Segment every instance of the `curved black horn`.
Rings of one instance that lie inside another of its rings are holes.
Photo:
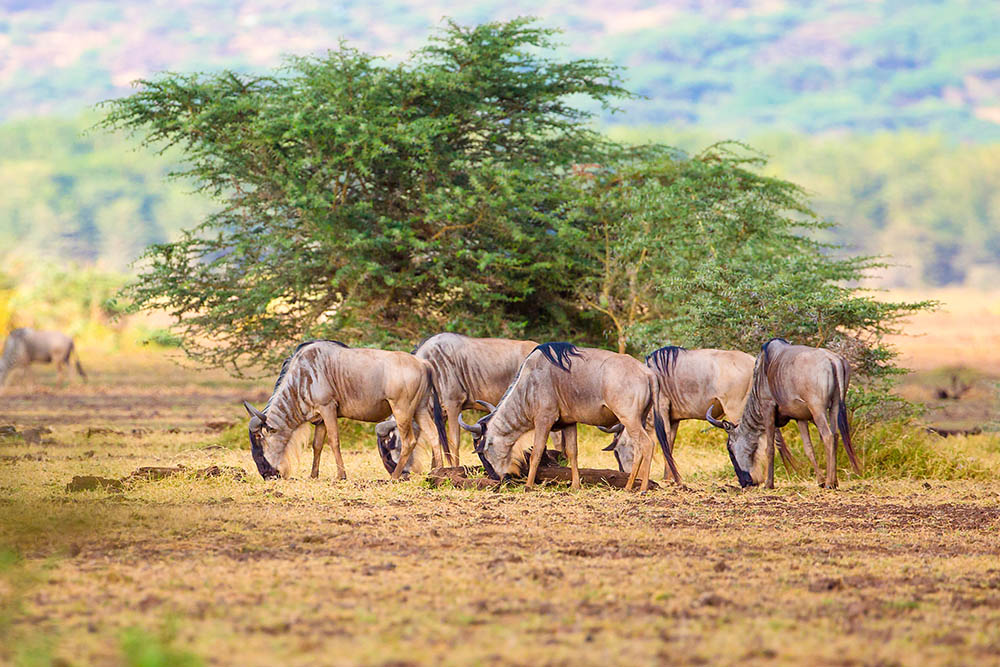
[[[388,419],[375,425],[375,431],[377,436],[384,438],[396,428],[396,424],[394,419]]]
[[[480,404],[486,408],[490,413],[495,412],[496,408],[497,407],[488,402],[483,400],[477,399],[476,402]]]
[[[602,451],[612,451],[616,450],[618,441],[617,442],[617,439],[612,441],[609,445],[603,448]]]
[[[706,413],[706,419],[712,426],[726,430],[727,430],[725,421],[720,421],[716,419],[712,416],[714,405],[710,405]]]
[[[254,407],[244,400],[243,404],[248,413],[252,417],[256,417],[260,420],[262,424],[266,422],[266,415]]]
[[[461,413],[459,413],[458,418],[459,423],[462,428],[478,436],[483,435],[484,430],[484,426],[481,424],[470,425],[464,422],[462,418]]]
[[[624,430],[624,426],[620,423],[618,423],[611,427],[606,427],[598,425],[597,428],[605,433],[615,434],[619,434]]]

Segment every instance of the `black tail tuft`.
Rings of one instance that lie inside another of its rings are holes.
[[[432,402],[432,414],[442,450],[446,456],[451,457],[450,446],[447,438],[442,407],[439,398],[439,396],[434,383],[432,370],[428,367],[427,372],[427,376],[430,387]]]
[[[667,441],[667,436],[664,421],[658,411],[654,409],[653,413],[654,423],[654,427],[661,450],[675,480],[679,482],[680,477]]]
[[[848,377],[849,370],[843,361],[841,369],[844,374],[844,381],[841,383],[835,364],[831,364],[834,377],[838,406],[836,419],[837,421],[837,427],[840,432],[843,441],[844,447],[855,473],[860,474],[861,470],[852,443],[846,409],[846,397]]]
[[[87,376],[82,367],[79,360],[79,355],[75,348],[75,344],[71,342],[67,350],[63,363],[69,363],[72,356],[75,354],[76,357],[75,362],[75,369],[81,378],[86,379]]]

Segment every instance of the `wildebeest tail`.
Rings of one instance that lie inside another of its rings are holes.
[[[855,473],[860,474],[861,470],[852,444],[846,410],[846,396],[849,377],[849,369],[845,360],[839,364],[831,363],[831,368],[834,377],[837,406],[836,420],[838,429],[843,440],[845,450]]]
[[[77,372],[82,379],[87,379],[87,376],[83,369],[79,359],[79,355],[75,348],[75,344],[71,342],[64,360],[64,363],[68,363],[71,356],[75,356],[74,366]]]
[[[655,395],[653,406],[652,405],[654,428],[661,450],[675,480],[679,482],[680,477],[672,455],[672,452],[668,444],[665,423],[660,413],[659,406],[660,400],[660,390],[659,381],[655,381]]]
[[[433,380],[433,372],[429,367],[426,372],[432,399],[432,414],[441,447],[446,456],[451,457],[450,446],[448,442],[445,426],[443,412],[438,393]]]

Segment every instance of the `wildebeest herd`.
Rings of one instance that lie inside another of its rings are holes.
[[[664,477],[682,480],[673,459],[673,445],[680,420],[703,419],[727,432],[727,449],[740,486],[773,485],[775,444],[787,463],[793,462],[778,429],[795,418],[820,486],[837,487],[836,454],[838,431],[854,470],[860,472],[850,437],[845,404],[850,369],[845,359],[829,350],[791,344],[778,337],[765,343],[756,359],[742,352],[664,347],[648,355],[645,365],[631,356],[562,342],[542,343],[441,333],[425,339],[412,353],[351,348],[337,341],[317,340],[301,344],[283,364],[271,397],[262,411],[243,403],[250,414],[249,434],[253,458],[263,478],[286,477],[292,472],[288,455],[308,437],[310,423],[314,425],[312,477],[318,477],[321,450],[329,438],[341,480],[345,478],[337,421],[341,417],[376,423],[376,441],[381,460],[394,480],[416,469],[412,454],[419,439],[430,446],[433,466],[459,464],[460,427],[472,433],[474,446],[486,472],[493,479],[526,476],[526,488],[532,488],[550,437],[569,462],[574,490],[580,486],[577,458],[577,424],[588,424],[615,435],[610,445],[621,471],[629,473],[626,489],[648,489],[655,437],[665,459]],[[826,452],[826,479],[820,474],[807,424],[815,423]],[[472,425],[462,420],[461,410],[486,408],[489,412]]]

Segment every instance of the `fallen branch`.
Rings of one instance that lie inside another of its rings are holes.
[[[469,489],[496,489],[500,487],[501,482],[481,476],[483,469],[479,467],[441,467],[433,469],[427,476],[427,481],[433,489],[448,481],[455,487]],[[625,488],[629,474],[615,470],[583,468],[579,469],[581,485],[601,485],[616,488]],[[571,471],[568,467],[556,466],[547,466],[538,468],[536,479],[539,483],[550,482],[567,483],[571,482]],[[655,489],[659,486],[651,480],[649,484],[649,489]],[[470,478],[470,474],[481,475]],[[639,488],[637,479],[635,488]]]

